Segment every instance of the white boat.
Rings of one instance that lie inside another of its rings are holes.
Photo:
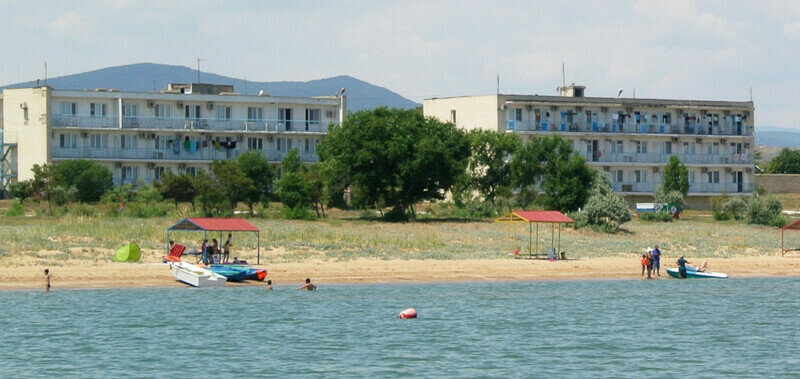
[[[181,261],[176,262],[170,262],[172,274],[176,280],[180,281],[195,287],[221,287],[225,285],[227,279],[223,276],[206,269]]]
[[[694,267],[687,266],[687,278],[713,278],[724,279],[729,278],[728,274],[715,272],[697,271]],[[679,270],[676,268],[666,268],[666,272],[668,273],[670,277],[679,278]]]

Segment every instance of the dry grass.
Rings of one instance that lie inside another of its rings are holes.
[[[505,226],[490,222],[424,221],[404,223],[391,223],[358,219],[354,212],[336,212],[330,219],[313,222],[259,219],[249,220],[261,229],[262,260],[270,263],[311,261],[352,261],[360,258],[461,260],[466,259],[501,258],[508,255]],[[0,266],[41,265],[58,265],[82,262],[89,264],[107,261],[115,249],[131,241],[137,242],[146,252],[144,260],[154,262],[160,260],[166,241],[165,228],[175,222],[179,217],[147,219],[64,216],[60,217],[0,217]],[[608,257],[640,254],[647,245],[660,244],[666,255],[686,254],[697,257],[727,257],[741,255],[779,254],[780,232],[775,228],[732,222],[714,222],[707,212],[687,212],[681,221],[669,223],[654,223],[635,220],[624,225],[625,230],[619,234],[609,235],[583,230],[562,229],[561,248],[571,257]],[[255,256],[256,236],[251,234],[235,235],[234,255],[250,260]],[[195,248],[201,242],[202,233],[172,233],[172,238]],[[518,250],[527,251],[527,226],[519,225],[517,229]],[[540,230],[540,251],[551,241],[550,226],[542,226]],[[800,247],[800,234],[787,236],[787,244]],[[220,233],[208,236],[220,238]]]

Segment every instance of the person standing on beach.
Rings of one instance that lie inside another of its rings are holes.
[[[659,249],[658,245],[656,244],[652,252],[653,260],[653,270],[655,271],[656,275],[660,277],[660,262],[661,252]]]
[[[646,260],[647,266],[646,264],[647,272],[647,279],[652,279],[651,273],[652,273],[653,266],[654,260],[652,252],[652,249],[648,248],[648,250],[646,256]]]
[[[224,245],[223,246],[223,253],[221,261],[224,263],[228,263],[230,253],[230,249],[232,245],[232,235],[230,232]]]
[[[315,285],[311,283],[311,279],[310,278],[306,278],[305,281],[305,285],[302,286],[297,289],[298,290],[302,290],[304,289],[308,291],[312,291],[316,289],[316,287]]]
[[[683,279],[687,278],[687,273],[686,264],[690,263],[684,257],[684,255],[681,255],[677,261],[676,263],[678,264],[679,268],[679,276],[678,274],[679,279]]]
[[[641,264],[642,270],[641,275],[643,279],[645,276],[645,272],[647,265],[647,259],[645,254],[643,254],[641,260]]]
[[[45,292],[49,292],[50,291],[51,283],[51,275],[49,271],[49,269],[44,269],[45,279]]]

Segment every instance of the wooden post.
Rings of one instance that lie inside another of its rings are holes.
[[[539,233],[539,224],[537,221],[536,226],[536,245],[535,243],[537,254],[537,258],[539,253],[538,247]]]
[[[781,230],[781,247],[782,257],[783,257],[785,253],[784,244],[784,232],[782,228]]]
[[[530,222],[529,223],[529,256],[532,255],[532,226]]]
[[[554,239],[555,231],[555,223],[551,223],[551,248],[555,247],[555,237]],[[558,256],[558,252],[556,251],[555,253],[557,257]]]
[[[257,265],[260,265],[260,229],[257,233]]]
[[[558,236],[558,253],[557,253],[559,258],[561,258],[560,246],[560,242],[561,228],[562,227],[561,223],[559,223]]]

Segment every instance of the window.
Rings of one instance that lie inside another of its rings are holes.
[[[623,182],[623,177],[624,171],[622,170],[611,170],[610,173],[610,180],[613,182]]]
[[[672,154],[672,142],[670,141],[665,141],[664,144],[664,154]]]
[[[310,125],[318,125],[321,118],[321,110],[319,109],[306,109],[306,119],[305,130],[308,131],[310,127]]]
[[[611,144],[611,149],[612,153],[621,153],[625,152],[623,147],[624,145],[622,140],[618,140],[616,141],[612,141]]]
[[[263,139],[261,138],[248,137],[247,142],[247,147],[248,149],[257,150],[262,150],[263,148]]]
[[[311,150],[311,139],[306,138],[304,141],[304,151],[306,152],[310,152]]]
[[[696,154],[696,144],[691,142],[683,142],[683,151],[684,155],[692,155]]]
[[[642,183],[646,182],[646,171],[644,170],[634,170],[634,181],[637,183]]]
[[[189,106],[191,105],[186,105],[185,107],[184,114],[185,118],[194,119],[199,119],[201,116],[201,106],[199,105]]]
[[[76,134],[66,133],[62,133],[60,134],[59,135],[59,147],[64,148],[76,148],[77,146],[77,136]]]
[[[248,107],[247,114],[248,121],[262,121],[263,119],[263,108],[257,107]]]
[[[288,151],[292,150],[293,146],[292,148],[293,143],[291,142],[293,142],[291,138],[287,138],[286,141],[286,150]]]
[[[719,182],[719,171],[708,171],[707,174],[708,183],[711,184],[718,184]]]
[[[107,104],[103,103],[90,103],[90,116],[100,117],[108,115],[107,114]]]
[[[292,109],[288,108],[278,108],[278,115],[279,123],[283,124],[286,131],[292,130]]]
[[[123,182],[130,182],[132,183],[138,181],[138,175],[139,167],[127,166],[123,166],[121,169],[121,178]]]
[[[61,102],[60,105],[60,114],[65,115],[77,115],[77,103],[75,102]]]
[[[171,116],[171,105],[160,104],[156,104],[155,107],[155,117],[160,118],[170,118]]]
[[[690,171],[689,174],[689,182],[693,184],[695,183],[695,179],[696,175],[695,171]]]
[[[662,115],[662,123],[667,124],[671,124],[671,113],[666,113]]]
[[[717,142],[707,142],[706,145],[707,154],[710,155],[719,155],[719,143]]]
[[[230,120],[231,118],[231,107],[227,106],[217,106],[216,109],[216,119],[219,120]]]
[[[137,148],[138,143],[138,139],[137,136],[133,135],[123,135],[121,136],[120,137],[120,146],[118,146],[122,149],[133,149]]]
[[[138,115],[138,104],[124,104],[123,107],[123,117],[137,117]]]
[[[450,120],[454,125],[456,122],[456,110],[451,110],[450,113]]]
[[[636,154],[643,154],[647,153],[647,142],[645,141],[633,141],[634,146]]]
[[[522,108],[509,108],[508,113],[508,120],[511,121],[522,121]]]
[[[185,171],[186,171],[186,173],[192,176],[196,176],[198,171],[196,167],[187,167]]]
[[[107,148],[108,146],[108,135],[94,134],[93,133],[90,137],[90,147],[93,148]]]
[[[283,142],[282,144],[283,138],[277,138],[276,141],[276,151],[280,152],[281,150],[282,152],[282,148]]]

